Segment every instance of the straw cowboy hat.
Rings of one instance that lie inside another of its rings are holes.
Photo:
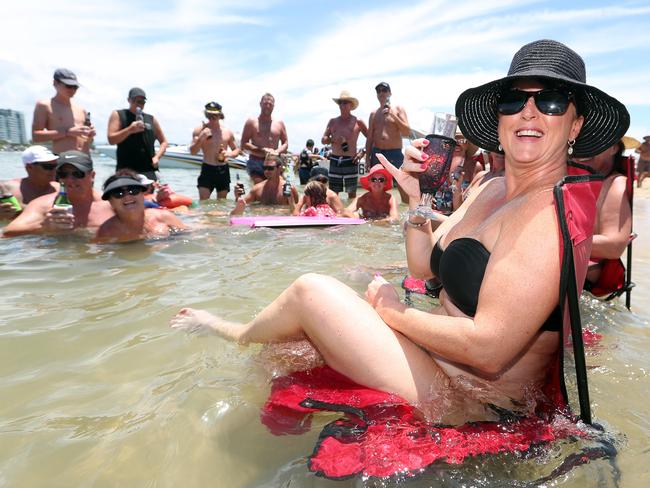
[[[333,98],[333,100],[336,104],[340,104],[341,101],[347,101],[351,102],[352,106],[351,110],[355,110],[358,107],[359,103],[357,98],[351,96],[351,95],[347,90],[343,90],[338,98]]]
[[[563,44],[552,40],[540,40],[524,45],[513,57],[507,76],[480,86],[466,90],[458,98],[455,109],[461,131],[468,139],[482,148],[495,152],[499,148],[497,101],[503,89],[509,87],[513,82],[523,78],[537,78],[545,82],[564,85],[575,94],[579,114],[585,117],[584,124],[575,142],[573,157],[590,157],[600,153],[618,142],[628,129],[630,121],[629,113],[622,103],[597,88],[586,84],[586,74],[584,62],[578,54]]]

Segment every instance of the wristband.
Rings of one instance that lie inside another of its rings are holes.
[[[430,220],[425,220],[422,222],[413,222],[409,219],[407,218],[405,221],[405,223],[409,226],[416,228],[418,228],[422,227],[428,223],[429,221]]]

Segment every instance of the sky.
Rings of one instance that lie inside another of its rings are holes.
[[[106,125],[112,110],[126,107],[127,91],[134,86],[142,87],[149,97],[145,111],[157,117],[170,143],[189,144],[193,128],[201,125],[204,104],[214,100],[223,105],[226,125],[239,134],[247,118],[259,114],[259,100],[264,93],[271,92],[277,99],[273,116],[286,122],[290,151],[299,152],[309,137],[319,142],[329,119],[340,114],[332,99],[346,89],[361,102],[354,114],[366,121],[378,104],[373,86],[384,80],[392,86],[392,104],[404,106],[412,127],[427,133],[435,112],[453,112],[456,98],[464,90],[504,76],[515,52],[526,43],[547,37],[567,44],[584,58],[587,68],[587,82],[617,98],[627,106],[632,118],[628,134],[638,139],[650,133],[650,65],[647,61],[650,44],[650,1],[570,1],[504,0],[406,1],[368,0],[315,2],[291,0],[80,1],[55,2],[36,0],[4,2],[0,35],[0,107],[23,111],[29,133],[35,101],[53,96],[52,75],[56,68],[67,67],[76,73],[81,84],[74,100],[90,112],[98,132],[96,143],[106,142]]]

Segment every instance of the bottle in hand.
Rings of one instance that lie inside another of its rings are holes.
[[[6,188],[4,184],[0,183],[0,203],[11,203],[16,212],[21,212],[22,208],[20,204],[14,195]]]
[[[71,213],[72,209],[72,205],[68,198],[64,183],[60,183],[60,190],[56,197],[54,201],[53,208],[65,210]]]

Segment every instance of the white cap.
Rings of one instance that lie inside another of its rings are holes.
[[[52,162],[58,160],[58,156],[54,154],[47,148],[43,146],[38,145],[34,145],[26,149],[22,154],[22,160],[25,165],[44,162]]]
[[[137,173],[136,178],[141,183],[145,185],[150,185],[154,183],[155,181],[148,178],[144,175],[142,174],[138,174]]]

